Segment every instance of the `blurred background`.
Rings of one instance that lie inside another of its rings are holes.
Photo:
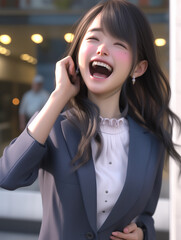
[[[54,88],[54,76],[55,64],[64,54],[67,47],[73,38],[72,31],[72,27],[84,12],[99,1],[93,0],[0,0],[0,155],[7,144],[20,133],[19,120],[19,109],[24,93],[31,89],[32,80],[37,73],[44,77],[44,89],[50,93]],[[41,222],[42,209],[41,208],[41,198],[39,192],[38,182],[35,182],[32,186],[11,192],[0,189],[0,239],[5,240],[37,240]],[[158,53],[159,60],[162,68],[168,78],[169,72],[169,7],[168,0],[131,0],[129,1],[139,6],[145,13],[151,25],[155,38],[155,47]],[[163,176],[163,184],[160,198],[157,210],[154,217],[157,231],[157,240],[165,240],[169,239],[169,211],[168,207],[169,201],[169,169],[166,165]]]

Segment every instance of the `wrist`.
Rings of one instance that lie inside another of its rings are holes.
[[[60,90],[60,89],[56,89],[51,93],[50,97],[55,103],[56,101],[58,105],[56,106],[59,106],[61,102],[61,106],[62,104],[66,105],[68,101],[69,101],[71,97],[70,98],[68,92],[66,92],[66,93]]]
[[[138,239],[140,240],[144,240],[144,232],[142,228],[138,227],[138,237],[139,235]]]

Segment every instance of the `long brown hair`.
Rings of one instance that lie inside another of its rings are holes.
[[[132,50],[133,56],[133,60],[131,72],[139,61],[144,60],[148,60],[148,67],[146,71],[141,77],[137,78],[136,84],[133,86],[131,82],[131,76],[129,75],[123,85],[120,97],[120,108],[123,116],[129,115],[137,122],[147,128],[161,140],[169,154],[181,164],[181,157],[175,149],[172,141],[171,132],[174,120],[181,127],[181,123],[179,119],[169,108],[170,92],[170,87],[167,79],[163,73],[157,61],[154,46],[154,38],[149,24],[143,13],[134,5],[124,0],[108,0],[93,7],[80,21],[76,29],[74,40],[69,49],[68,53],[73,59],[76,65],[78,52],[83,38],[89,26],[98,14],[101,13],[101,21],[102,27],[106,29],[111,35],[127,42]],[[101,138],[98,133],[99,129],[99,108],[89,100],[87,96],[87,89],[82,78],[80,91],[76,97],[70,101],[69,107],[70,105],[71,118],[68,114],[68,119],[72,121],[72,114],[74,117],[74,124],[80,129],[82,137],[79,144],[77,153],[73,160],[74,163],[81,159],[78,163],[77,168],[84,164],[89,160],[91,152],[91,139],[94,137],[99,145],[99,154],[101,150]]]

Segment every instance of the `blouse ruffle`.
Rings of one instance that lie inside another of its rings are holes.
[[[128,128],[128,121],[124,118],[122,117],[118,119],[114,118],[104,118],[100,116],[100,125],[101,133],[114,134],[119,134],[123,131]]]

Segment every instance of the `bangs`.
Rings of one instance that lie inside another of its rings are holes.
[[[116,38],[126,42],[130,47],[132,51],[133,55],[133,67],[136,63],[137,55],[137,42],[136,33],[133,20],[127,8],[128,7],[126,2],[122,1],[108,1],[104,6],[104,7],[101,12],[101,24],[103,28],[104,29],[111,35]]]

